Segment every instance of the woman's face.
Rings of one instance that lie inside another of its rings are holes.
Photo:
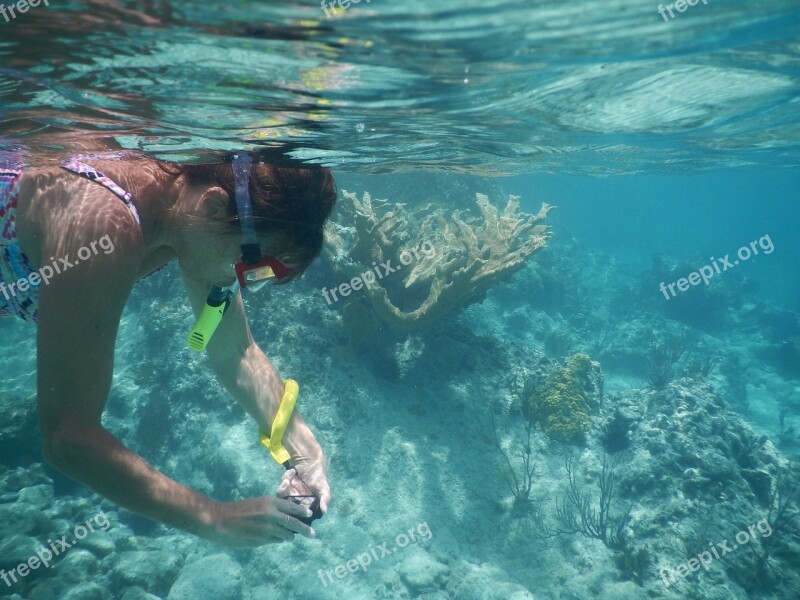
[[[241,232],[229,225],[210,224],[210,226],[204,226],[186,236],[185,249],[179,253],[178,257],[182,270],[191,277],[208,285],[217,285],[223,287],[231,286],[236,280],[235,264],[241,260],[242,253],[241,249],[242,239]],[[260,245],[263,253],[267,251],[271,244],[269,236],[259,236]],[[296,271],[300,271],[300,265],[294,264],[290,261],[280,261],[287,267]]]
[[[228,286],[236,281],[234,264],[241,258],[241,236],[234,227],[224,221],[230,218],[227,212],[228,200],[227,192],[217,186],[209,188],[187,188],[182,194],[174,211],[167,216],[168,244],[175,250],[182,272],[188,277],[209,286],[213,285]]]
[[[188,198],[184,207],[184,217],[173,222],[173,231],[178,232],[173,243],[176,250],[182,271],[189,277],[206,285],[231,286],[236,280],[235,264],[241,260],[242,233],[237,227],[227,222],[231,217],[227,212],[228,196],[221,188],[210,188]],[[259,235],[262,252],[268,252],[270,247],[274,247],[273,239],[264,235]],[[298,270],[300,265],[284,263],[288,267]]]
[[[233,232],[230,226],[226,226],[217,231],[217,225],[200,227],[185,236],[185,241],[178,255],[181,268],[188,276],[209,285],[230,286],[236,281],[235,264],[241,257],[241,236]]]

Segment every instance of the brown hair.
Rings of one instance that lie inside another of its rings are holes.
[[[323,228],[333,209],[337,195],[334,180],[328,168],[310,166],[299,168],[278,166],[254,162],[249,179],[249,189],[256,229],[259,234],[269,234],[275,241],[267,251],[279,259],[292,265],[300,271],[305,270],[321,251],[323,242]],[[182,165],[183,172],[194,185],[218,184],[229,195],[228,212],[230,217],[224,220],[238,229],[239,225],[235,195],[235,184],[232,166],[228,163],[198,165]]]

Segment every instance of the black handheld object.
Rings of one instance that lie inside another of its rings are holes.
[[[320,504],[321,504],[320,497],[314,494],[312,490],[299,475],[295,466],[287,461],[284,465],[285,469],[288,471],[293,469],[297,478],[305,487],[311,493],[304,495],[289,495],[288,498],[296,504],[303,504],[303,500],[309,498],[313,498],[312,504],[306,506],[312,511],[311,517],[298,517],[298,520],[310,526],[314,520],[322,518],[325,514],[321,511]]]
[[[323,514],[320,507],[320,498],[315,495],[297,495],[293,496],[289,496],[289,499],[296,504],[302,504],[302,500],[306,498],[313,498],[312,503],[307,507],[312,511],[312,515],[309,517],[297,517],[298,520],[310,526],[314,520],[322,518]]]

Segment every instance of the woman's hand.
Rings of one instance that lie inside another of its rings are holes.
[[[314,531],[295,517],[307,518],[312,514],[308,508],[284,499],[267,496],[235,502],[219,503],[215,506],[213,522],[206,531],[200,532],[201,537],[220,544],[236,548],[250,548],[272,543],[278,543],[293,539],[295,532],[310,538],[316,537]]]
[[[320,498],[320,509],[323,514],[327,513],[331,497],[330,487],[328,482],[324,457],[316,459],[301,459],[295,462],[295,467],[286,471],[283,475],[277,491],[278,497],[283,498],[296,495],[305,496],[313,494]],[[301,501],[303,506],[309,506],[314,499],[305,498]]]

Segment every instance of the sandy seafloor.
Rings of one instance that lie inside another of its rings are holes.
[[[798,413],[797,312],[767,302],[738,280],[720,281],[715,300],[725,322],[713,329],[644,296],[657,273],[629,268],[602,251],[557,231],[549,245],[525,268],[467,308],[405,338],[343,329],[339,307],[327,307],[318,289],[338,282],[322,260],[297,284],[246,298],[254,335],[283,375],[300,381],[299,408],[326,450],[334,499],[330,514],[316,524],[318,539],[242,551],[227,550],[123,511],[42,466],[35,419],[35,329],[21,322],[1,322],[3,357],[0,498],[0,568],[10,569],[49,537],[62,535],[102,510],[111,526],[92,534],[53,562],[10,587],[0,584],[0,595],[20,600],[285,599],[348,598],[488,599],[797,598],[800,594],[800,544],[791,521],[719,559],[667,588],[659,577],[659,568],[674,567],[775,512],[773,492],[781,477],[785,499],[797,510],[797,477],[788,460],[798,453]],[[181,292],[177,271],[173,266],[138,285],[120,328],[114,384],[103,423],[123,442],[172,478],[222,501],[272,493],[281,472],[256,441],[255,428],[215,381],[205,360],[184,347],[193,320]],[[580,351],[599,363],[594,378],[597,405],[585,444],[563,446],[534,431],[532,447],[536,467],[531,506],[516,511],[503,478],[504,462],[493,441],[491,412],[496,412],[498,438],[517,466],[523,431],[519,414],[509,410],[531,380],[542,380]],[[573,449],[578,484],[595,502],[604,453],[618,460],[612,518],[630,509],[623,550],[577,532],[544,537],[534,521],[556,524],[556,505],[566,489],[564,447]],[[648,343],[655,337],[686,335],[687,350],[669,383],[657,390],[648,381]],[[321,575],[384,545],[394,552],[324,584]],[[720,357],[710,373],[698,376],[691,363],[713,353]],[[411,529],[426,535],[398,549],[397,536]],[[609,444],[607,431],[616,427],[624,441]]]

